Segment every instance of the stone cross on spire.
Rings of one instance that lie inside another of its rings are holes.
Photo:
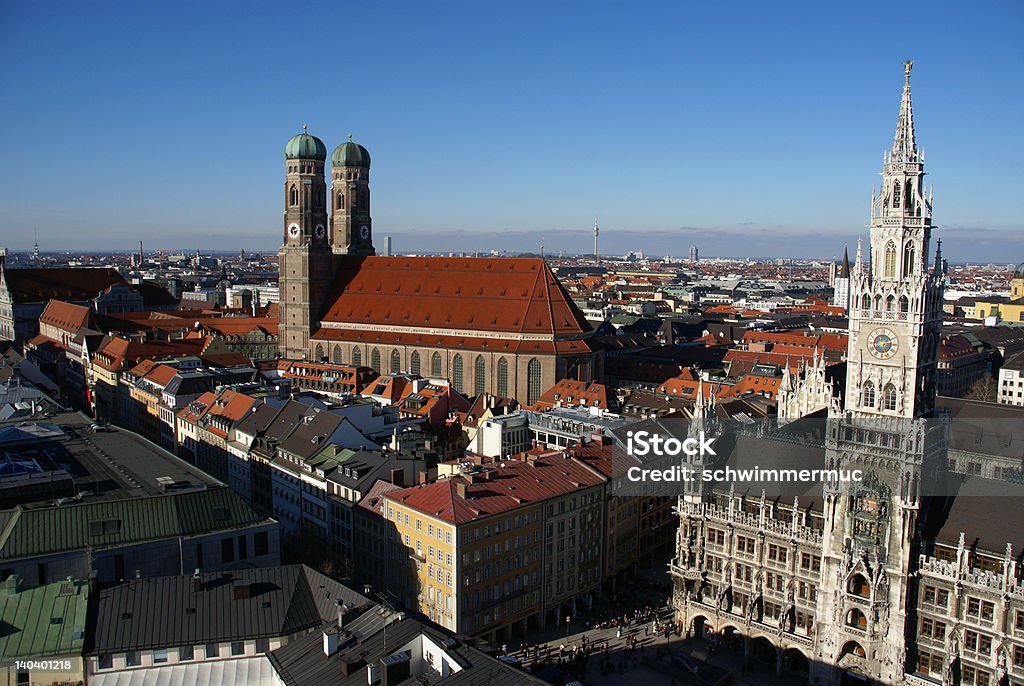
[[[916,161],[917,154],[911,98],[910,77],[913,64],[912,60],[906,60],[904,64],[905,72],[905,82],[893,147],[890,156],[890,161]]]

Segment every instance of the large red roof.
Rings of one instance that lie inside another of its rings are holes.
[[[334,300],[322,320],[323,327],[316,338],[348,339],[351,331],[332,328],[332,324],[380,325],[388,327],[393,334],[400,328],[490,332],[497,334],[539,334],[552,337],[578,337],[591,332],[592,328],[544,261],[538,258],[354,257],[345,257],[336,282]],[[460,347],[461,341],[430,342],[426,335],[422,341],[400,341],[431,346]],[[466,339],[467,347],[478,347]]]
[[[12,268],[4,269],[3,274],[13,302],[37,302],[55,299],[74,301],[92,300],[112,285],[127,283],[115,268]]]

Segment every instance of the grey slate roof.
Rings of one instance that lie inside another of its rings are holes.
[[[385,617],[375,609],[345,627],[355,641],[328,658],[322,651],[322,632],[316,632],[293,641],[269,654],[272,663],[283,681],[290,686],[364,686],[367,682],[367,663],[379,663],[382,658],[399,650],[423,634],[442,646],[448,641],[447,653],[463,669],[440,682],[448,686],[463,686],[486,684],[490,686],[540,686],[547,683],[451,638],[450,634],[417,618],[409,617],[389,621],[384,632]],[[401,681],[401,685],[421,684],[414,673],[411,678]],[[388,650],[384,650],[385,632]]]
[[[173,494],[120,500],[88,501],[77,504],[30,509],[19,507],[0,511],[0,559],[17,559],[87,549],[103,549],[180,536],[187,537],[251,526],[268,520],[258,514],[229,488],[221,486]]]
[[[344,602],[348,613],[367,608],[371,602],[366,598],[303,564],[199,575],[199,584],[189,575],[127,581],[95,593],[91,617],[94,629],[85,653],[94,654],[260,638],[284,637],[314,628],[337,618],[337,600]]]

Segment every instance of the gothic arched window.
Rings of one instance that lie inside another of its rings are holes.
[[[893,208],[898,208],[902,207],[901,186],[900,181],[895,181],[893,188]]]
[[[357,347],[353,348],[351,360],[353,366],[361,366],[361,350]]]
[[[485,363],[482,355],[478,355],[474,363],[475,367],[474,371],[475,381],[475,393],[478,395],[485,391],[486,377]]]
[[[442,361],[441,356],[438,352],[434,352],[431,358],[431,370],[430,372],[431,376],[436,378],[442,376]]]
[[[886,311],[892,312],[895,308],[895,296],[891,294],[886,298]]]
[[[896,387],[890,383],[885,386],[883,396],[883,409],[892,411],[896,410],[897,402],[897,392]]]
[[[463,391],[463,361],[461,355],[456,354],[452,362],[452,375],[451,382],[453,387],[457,392],[462,393]]]
[[[862,297],[861,304],[862,309],[868,310],[871,309],[871,300],[870,295],[865,293]]]
[[[905,246],[903,260],[903,277],[906,278],[914,273],[915,250],[913,244],[908,242]]]
[[[897,254],[895,245],[890,241],[886,246],[884,256],[884,277],[896,277],[896,270]]]
[[[381,373],[381,356],[380,351],[376,348],[374,348],[371,353],[371,360],[370,365],[376,372]]]
[[[391,354],[390,368],[391,373],[396,374],[401,371],[401,358],[400,354],[398,350],[393,350]]]
[[[344,194],[340,192],[337,196],[336,207],[338,209],[344,209]]]
[[[321,207],[322,205],[322,199],[321,192],[318,188],[315,192],[315,207]]]
[[[290,192],[290,202],[291,206],[298,206],[298,191],[296,186],[292,185]]]
[[[508,397],[508,363],[505,357],[499,358],[498,367],[498,377],[497,392],[500,397]]]
[[[410,369],[411,373],[415,375],[419,375],[421,371],[421,364],[420,355],[418,351],[414,351],[411,356],[410,365]]]
[[[905,295],[900,297],[899,302],[899,311],[903,313],[908,312],[909,308],[909,299]]]
[[[333,360],[334,364],[339,364],[339,365],[343,363],[343,358],[342,349],[340,345],[336,346],[333,352]]]
[[[527,402],[532,405],[539,399],[541,392],[541,364],[535,357],[529,361],[527,369]]]
[[[862,400],[861,405],[865,407],[875,407],[875,389],[874,385],[870,380],[864,384],[862,392]]]
[[[315,350],[315,357],[316,361],[322,361],[325,357],[324,353],[324,349],[322,345],[318,343]]]

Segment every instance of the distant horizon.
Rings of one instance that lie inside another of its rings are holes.
[[[831,261],[841,262],[841,257],[829,257],[817,256],[795,257],[779,255],[744,256],[711,254],[700,256],[698,262],[717,260],[758,262],[772,260],[791,259],[804,263],[827,263]],[[126,256],[137,254],[139,250],[117,249],[107,250],[95,249],[88,251],[72,249],[39,250],[40,256],[71,255],[97,257],[108,255]],[[591,253],[570,253],[558,254],[523,251],[498,251],[497,257],[542,257],[546,260],[594,258]],[[200,249],[201,255],[216,256],[238,255],[240,250],[245,250],[245,254],[276,255],[277,249],[252,249],[241,246],[234,249]],[[948,260],[944,258],[949,266],[986,266],[1014,268],[1021,263],[1015,262],[984,260]],[[446,256],[450,254],[492,256],[490,251],[446,251],[396,252],[393,257],[412,256]],[[643,259],[649,261],[661,261],[667,258],[676,261],[689,262],[688,255],[650,254],[638,249],[644,255]],[[189,255],[195,254],[195,248],[160,248],[163,253]],[[599,259],[619,259],[629,256],[629,252],[601,254]],[[7,255],[31,256],[32,250],[8,250]],[[156,251],[143,248],[144,255],[154,255]],[[378,257],[385,257],[378,252]]]

